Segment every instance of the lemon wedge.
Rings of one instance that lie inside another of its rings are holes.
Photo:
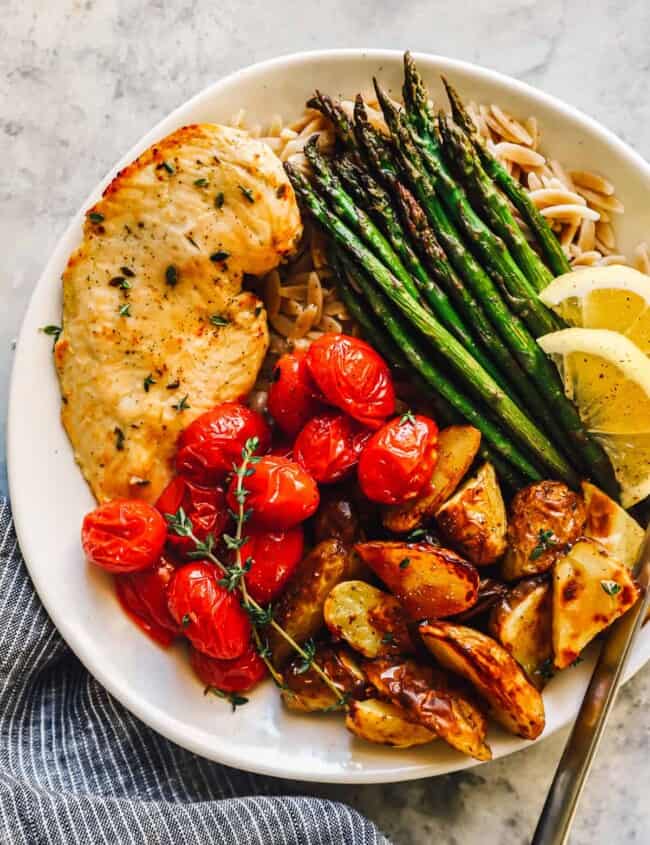
[[[646,355],[650,355],[650,277],[630,267],[619,264],[599,267],[588,267],[567,273],[553,280],[540,294],[541,300],[572,326],[591,329],[606,329],[620,332],[638,346]]]
[[[570,328],[539,337],[538,344],[555,362],[562,378],[566,395],[575,402],[586,428],[600,441],[610,458],[621,488],[621,502],[626,509],[650,495],[650,361],[630,339],[615,331],[600,329]]]

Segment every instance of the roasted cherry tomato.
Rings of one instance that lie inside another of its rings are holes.
[[[173,565],[162,557],[158,565],[147,570],[115,576],[116,590],[119,600],[127,614],[153,639],[164,646],[168,646],[180,630],[168,609],[168,587],[175,570]]]
[[[200,540],[205,540],[208,534],[213,534],[216,540],[223,533],[229,518],[225,502],[225,493],[221,487],[206,488],[193,483],[182,476],[176,476],[161,494],[155,506],[163,514],[175,514],[181,506],[192,524],[194,534]],[[167,537],[169,548],[178,555],[185,556],[194,551],[195,545],[191,538],[178,536],[170,531]]]
[[[87,559],[92,563],[110,572],[118,573],[138,571],[153,566],[161,556],[167,532],[165,520],[155,508],[140,500],[119,499],[103,504],[86,515],[83,521],[81,536],[83,549]]]
[[[418,495],[429,482],[437,460],[437,426],[432,419],[409,413],[391,420],[373,435],[360,457],[358,468],[358,479],[362,491],[369,500],[385,504],[398,504]]]
[[[176,569],[168,589],[168,604],[171,615],[195,648],[213,657],[229,660],[239,657],[245,651],[251,636],[250,622],[240,604],[237,592],[229,592],[218,583],[219,575],[214,565],[202,561],[195,561]]]
[[[271,455],[285,458],[289,460],[293,460],[293,453],[294,445],[291,440],[280,438],[272,444],[268,454]]]
[[[264,453],[270,445],[270,431],[263,417],[239,402],[226,402],[197,417],[180,435],[176,460],[177,471],[197,483],[208,486],[220,483],[232,470],[233,464],[241,463],[242,449],[249,438],[256,436],[259,440],[258,454]]]
[[[375,429],[379,428],[387,417],[395,412],[395,394],[389,367],[370,345],[357,338],[341,334],[325,334],[312,343],[306,355],[306,361],[312,376],[327,402],[339,408],[365,425]]]
[[[195,673],[205,686],[213,687],[225,692],[245,692],[253,687],[263,679],[266,674],[266,667],[251,642],[247,649],[240,657],[230,660],[221,660],[210,657],[198,651],[192,647],[190,651],[190,662]]]
[[[318,396],[318,390],[310,374],[304,351],[283,355],[275,365],[272,376],[272,382],[268,396],[268,410],[278,426],[285,434],[294,437],[309,419],[323,407]]]
[[[334,413],[325,413],[314,417],[303,427],[294,444],[294,459],[304,467],[317,482],[323,484],[335,482],[344,477],[356,464],[362,451],[372,434],[371,430],[346,415]]]
[[[252,511],[251,526],[273,530],[284,530],[290,528],[308,518],[316,511],[319,501],[319,494],[316,482],[299,464],[281,457],[266,455],[252,467],[254,471],[244,479],[243,486],[249,492],[244,506]],[[227,494],[227,503],[230,509],[236,512],[239,507],[236,495],[238,478],[233,476]]]
[[[246,585],[251,597],[262,604],[267,604],[279,595],[302,558],[304,545],[303,531],[301,525],[284,531],[276,531],[266,532],[253,530],[247,531],[248,539],[241,549],[242,561],[251,560],[251,567],[246,576]]]

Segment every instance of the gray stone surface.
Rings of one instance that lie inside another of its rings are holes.
[[[60,233],[89,190],[121,154],[166,113],[213,80],[234,69],[265,58],[302,49],[361,46],[412,48],[468,59],[506,72],[564,98],[605,123],[644,155],[650,155],[650,52],[650,6],[643,0],[467,0],[460,3],[418,0],[334,0],[330,3],[290,0],[221,0],[0,0],[0,232],[3,260],[0,264],[0,406],[5,407],[12,343],[33,286]],[[528,841],[562,747],[564,734],[515,756],[462,774],[412,783],[369,787],[303,787],[353,803],[374,819],[400,845],[487,845],[514,845]],[[650,806],[646,799],[650,768],[650,670],[643,671],[621,693],[577,818],[572,844],[650,842]],[[0,489],[5,489],[3,456]]]

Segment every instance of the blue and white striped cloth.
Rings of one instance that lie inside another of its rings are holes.
[[[342,804],[309,797],[273,796],[279,782],[216,765],[181,749],[149,729],[116,702],[82,666],[58,634],[35,593],[18,548],[8,503],[0,499],[0,794],[0,842],[7,845],[52,843],[56,845],[159,845],[193,845],[197,843],[308,845],[389,845],[388,840],[364,817]]]

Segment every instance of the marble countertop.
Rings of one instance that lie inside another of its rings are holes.
[[[332,0],[328,5],[316,0],[259,0],[210,2],[206,0],[29,0],[17,4],[4,1],[0,18],[0,89],[3,106],[0,112],[0,226],[4,258],[0,268],[0,402],[4,408],[14,339],[34,284],[70,217],[111,164],[160,118],[210,82],[236,68],[283,53],[324,47],[385,46],[434,52],[485,64],[531,83],[574,104],[607,125],[646,157],[650,157],[650,52],[650,6],[642,0],[467,0],[459,5],[439,0]],[[513,845],[528,842],[566,736],[566,732],[513,757],[450,776],[401,784],[367,787],[295,785],[289,788],[326,795],[354,804],[374,820],[399,845],[420,845],[434,841],[443,845]],[[622,690],[585,793],[571,840],[572,845],[650,841],[650,804],[645,798],[650,775],[650,670],[649,666]],[[6,490],[3,453],[0,457],[0,494]]]

